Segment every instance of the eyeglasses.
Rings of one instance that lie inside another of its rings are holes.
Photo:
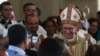
[[[29,10],[25,10],[31,13],[33,12],[37,13],[39,12],[35,9],[27,9]]]

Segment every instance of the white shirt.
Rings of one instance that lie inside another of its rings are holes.
[[[6,50],[6,56],[9,56],[8,52]]]
[[[11,24],[8,24],[8,25],[7,29],[13,25],[18,24],[18,22],[14,20],[11,20]],[[5,24],[1,24],[0,22],[0,27],[1,27],[5,28]]]
[[[41,34],[40,33],[44,36],[45,39],[47,37],[47,33],[45,29],[40,25],[39,26],[37,32],[37,33]]]
[[[37,34],[45,36],[43,37],[46,38],[47,38],[47,33],[45,29],[40,25],[39,26],[37,32]],[[18,24],[20,24],[24,25],[22,21]]]

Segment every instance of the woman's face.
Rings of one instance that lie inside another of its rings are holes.
[[[95,34],[97,32],[98,28],[98,24],[95,20],[94,22],[92,22],[90,26],[89,31],[91,34]]]
[[[52,21],[48,21],[45,26],[47,33],[52,34],[54,34],[56,30],[56,28],[53,22]]]

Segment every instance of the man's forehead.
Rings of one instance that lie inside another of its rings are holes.
[[[3,9],[8,8],[12,8],[12,5],[5,5],[4,4]]]
[[[64,27],[75,27],[75,25],[71,24],[63,24]]]
[[[36,8],[36,6],[34,5],[29,5],[25,7],[27,8],[25,9],[32,8]]]

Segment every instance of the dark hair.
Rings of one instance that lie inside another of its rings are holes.
[[[55,20],[51,20],[53,19],[48,17],[46,21],[44,21],[43,25],[44,29],[48,21],[51,21],[55,27],[56,25],[54,21]]]
[[[36,9],[38,12],[38,16],[41,16],[41,12],[40,8],[36,7]]]
[[[97,35],[99,28],[99,23],[97,19],[93,18],[89,18],[88,21],[90,25],[90,27],[93,22],[97,22],[98,26],[98,28],[97,32],[93,35],[92,35],[97,41]],[[90,34],[92,33],[88,30],[88,31]]]
[[[60,25],[61,24],[61,20],[60,16],[57,16],[57,24]]]
[[[1,4],[0,6],[0,13],[2,11]]]
[[[6,1],[2,3],[1,2],[0,11],[1,11],[5,5],[12,5],[10,2]]]
[[[100,46],[98,45],[92,45],[91,47],[90,45],[85,55],[86,56],[100,56]]]
[[[96,18],[89,18],[88,21],[90,25],[94,22],[97,21],[95,22],[99,23]]]
[[[27,3],[25,4],[24,4],[23,9],[24,11],[26,7],[32,5],[36,5],[33,3]]]
[[[60,45],[62,49],[62,56],[71,56],[71,54],[69,53],[64,41],[64,40],[57,37],[54,38],[58,41],[58,42]]]
[[[100,15],[100,11],[97,11],[97,15]]]
[[[55,39],[51,38],[47,38],[44,40],[43,41],[40,46],[38,52],[38,56],[61,56],[61,48],[59,44]]]
[[[46,19],[48,20],[52,19],[50,20],[57,19],[57,16],[50,16]]]
[[[97,19],[99,22],[100,25],[100,11],[97,11],[96,15]]]
[[[11,45],[15,45],[16,46],[21,43],[26,39],[27,35],[27,31],[25,27],[19,24],[18,24],[11,26],[8,30],[9,43]]]

